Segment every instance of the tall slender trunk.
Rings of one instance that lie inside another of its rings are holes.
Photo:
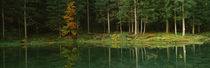
[[[116,29],[117,33],[119,30],[119,26],[120,25],[116,24]]]
[[[120,32],[122,35],[122,23],[120,21]]]
[[[146,31],[146,23],[144,23],[144,26],[143,37]]]
[[[106,33],[106,24],[104,22],[104,33]]]
[[[194,36],[195,32],[195,27],[193,22],[192,27],[192,33]]]
[[[185,36],[185,23],[184,10],[184,2],[182,5],[182,16],[183,14],[182,23],[182,36]]]
[[[134,14],[135,26],[135,34],[134,32],[135,36],[137,33],[137,29],[138,29],[137,25],[138,25],[137,21],[137,17],[136,13],[137,15],[136,8],[136,0],[134,0]]]
[[[3,30],[2,34],[2,38],[4,38],[5,34],[5,26],[3,25],[5,25],[4,12],[4,8],[2,8],[2,32]]]
[[[169,31],[169,23],[167,19],[166,21],[166,32],[168,35]]]
[[[140,31],[141,29],[141,35],[143,31],[143,22],[141,18],[141,27]]]
[[[131,23],[129,18],[129,26],[128,24],[129,28],[129,34],[131,31]]]
[[[174,25],[175,35],[177,35],[177,30],[176,17],[176,10],[174,13]]]
[[[110,33],[110,24],[109,13],[109,9],[107,13],[108,25],[108,33]]]
[[[198,25],[198,33],[200,33],[200,25]]]
[[[88,30],[88,35],[90,32],[90,27],[89,14],[89,0],[87,0],[87,18]]]
[[[19,39],[21,39],[21,23],[18,22],[19,26],[18,26],[19,28],[18,32],[19,30]]]
[[[27,39],[27,24],[26,13],[26,9],[27,7],[26,6],[27,0],[25,0],[24,7],[24,25],[25,35],[25,39]]]
[[[134,31],[134,24],[133,19],[131,20],[132,26],[132,34]]]
[[[195,30],[194,21],[194,15],[193,17],[192,28],[192,34],[194,35],[195,34]]]
[[[59,38],[63,37],[61,35],[61,30],[60,32],[61,28],[61,24],[59,24]],[[38,26],[37,25],[37,27],[38,27]],[[38,30],[38,29],[37,28],[37,30]],[[37,33],[38,35],[38,32]]]

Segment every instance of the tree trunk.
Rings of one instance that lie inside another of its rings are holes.
[[[106,25],[105,27],[106,24],[104,22],[104,33],[106,33]]]
[[[132,26],[132,34],[134,31],[134,24],[133,19],[131,20]]]
[[[195,30],[194,23],[192,25],[192,34],[194,35],[195,34]]]
[[[176,12],[174,12],[174,25],[175,35],[177,35],[177,30],[176,17]]]
[[[166,21],[166,32],[168,35],[169,31],[169,23],[167,19]]]
[[[122,35],[122,23],[120,21],[120,32]]]
[[[134,32],[135,36],[137,33],[137,29],[138,29],[137,25],[138,25],[137,21],[137,17],[136,13],[137,15],[136,8],[136,0],[134,0],[134,14],[135,26],[135,34]]]
[[[198,33],[200,33],[200,25],[198,25]]]
[[[116,22],[116,32],[120,31],[119,30],[119,26]]]
[[[87,0],[87,18],[88,30],[88,35],[90,32],[90,27],[89,14],[89,0]]]
[[[19,26],[19,39],[21,39],[21,23],[18,22]]]
[[[182,30],[183,28],[182,32],[182,36],[185,36],[185,23],[184,10],[184,2],[182,5],[182,16],[183,14],[182,23]]]
[[[109,13],[109,9],[107,13],[108,25],[108,33],[110,33],[110,24]]]
[[[62,38],[62,34],[60,30],[61,30],[61,24],[59,24],[59,38]]]
[[[5,29],[4,25],[5,25],[4,12],[4,8],[2,8],[2,28],[3,31],[2,34],[3,32],[2,37],[3,39],[5,35]]]
[[[143,22],[141,18],[141,27],[140,31],[141,29],[141,35],[143,31]]]
[[[146,29],[146,23],[144,23],[144,27],[143,36],[144,36]]]
[[[25,0],[24,9],[24,24],[25,36],[25,40],[27,40],[27,25],[26,12],[26,5],[27,1]]]
[[[129,19],[128,29],[130,30],[128,30],[130,34],[131,30],[131,23]]]

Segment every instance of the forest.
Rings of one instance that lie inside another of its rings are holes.
[[[0,68],[210,68],[210,0],[0,0]]]
[[[132,40],[137,42],[142,41],[140,42],[148,41],[150,42],[155,41],[162,42],[160,41],[168,42],[172,42],[187,41],[196,42],[202,40],[209,40],[210,24],[210,12],[209,8],[210,0],[15,0],[1,0],[1,17],[0,21],[3,22],[0,24],[1,28],[1,36],[2,42],[15,41],[19,41],[23,42],[27,39],[31,42],[36,41],[40,42],[40,40],[46,42],[52,42],[56,41],[67,42],[77,39],[81,42],[85,42],[103,41],[107,41],[111,40],[119,43]]]

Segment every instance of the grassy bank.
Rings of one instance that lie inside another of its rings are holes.
[[[120,33],[106,34],[85,34],[79,35],[78,39],[77,40],[78,43],[94,43],[111,44],[115,43],[138,44],[203,44],[205,42],[210,40],[210,33],[195,34],[195,35],[190,34],[186,34],[186,36],[182,37],[181,34],[175,35],[171,33],[168,34],[164,33],[147,33],[144,35],[139,34],[137,35],[133,35],[129,33],[125,32],[121,34]],[[60,38],[59,39],[57,35],[50,34],[52,35],[33,36],[29,38],[26,44],[41,45],[49,45],[58,44],[69,43],[69,44],[73,43],[73,40],[69,38],[66,39]],[[0,45],[23,45],[24,40],[9,39],[11,40],[2,40],[0,41]]]
[[[128,33],[124,33],[120,34],[116,33],[117,34],[98,34],[92,35],[92,37],[90,39],[86,38],[80,39],[81,42],[92,43],[143,43],[141,44],[151,43],[152,45],[152,43],[156,44],[154,43],[164,44],[168,44],[185,43],[190,43],[194,44],[193,43],[197,44],[198,43],[202,43],[208,39],[209,39],[209,36],[206,36],[210,34],[205,33],[205,35],[200,34],[200,35],[185,34],[187,35],[183,37],[179,34],[178,35],[162,33],[148,33],[144,35],[139,34],[137,35],[133,35]]]

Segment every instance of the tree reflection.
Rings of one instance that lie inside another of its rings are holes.
[[[5,68],[5,48],[3,48],[3,68]]]
[[[77,54],[78,48],[76,47],[67,48],[69,47],[63,47],[62,50],[61,54],[66,58],[67,58],[67,62],[65,66],[65,68],[73,68],[74,64],[75,66],[75,62],[78,58],[78,55]]]

